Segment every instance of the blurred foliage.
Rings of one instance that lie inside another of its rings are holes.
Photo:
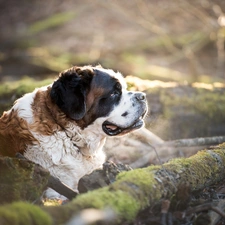
[[[73,65],[94,64],[101,64],[106,67],[121,71],[125,74],[130,74],[149,79],[169,80],[193,82],[198,81],[205,82],[224,81],[225,61],[224,41],[225,37],[225,2],[221,0],[209,1],[211,0],[170,1],[164,0],[155,2],[154,0],[108,1],[95,0],[90,2],[84,2],[80,0],[59,2],[54,0],[50,4],[34,0],[28,2],[24,1],[19,5],[11,1],[0,3],[0,27],[2,31],[0,51],[0,80],[15,79],[20,79],[22,75],[34,76],[38,78],[53,72],[58,72]],[[24,70],[17,70],[18,66]]]
[[[31,25],[28,29],[29,34],[34,35],[38,33],[49,29],[52,28],[59,26],[61,26],[65,23],[71,20],[75,17],[76,14],[72,12],[65,12],[61,13],[57,13],[45,19],[38,21]]]
[[[33,47],[35,48],[30,48],[28,49],[29,55],[33,56],[31,61],[34,65],[38,65],[50,69],[48,70],[57,71],[61,71],[70,66],[70,64],[74,59],[70,53],[63,53],[59,55],[56,52],[48,50],[47,48],[38,48]]]
[[[18,81],[10,82],[4,82],[0,84],[0,115],[2,115],[3,111],[7,110],[11,107],[12,107],[14,101],[25,94],[34,90],[35,88],[47,85],[51,83],[52,83],[53,79],[45,79],[41,81],[38,81],[28,77],[24,77],[24,78]]]
[[[33,79],[28,77],[24,77],[22,80],[13,82],[5,82],[0,85],[0,94],[1,98],[3,98],[9,95],[12,96],[12,94],[18,96],[16,97],[20,97],[24,94],[33,91],[35,88],[47,85],[51,83],[52,83],[52,79],[46,79],[41,81],[37,81]]]

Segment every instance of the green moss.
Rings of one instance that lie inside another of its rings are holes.
[[[165,164],[164,165],[165,168],[171,172],[183,177],[187,177],[188,178],[186,180],[190,183],[193,190],[198,189],[205,185],[209,182],[213,182],[213,179],[218,180],[221,174],[221,172],[217,160],[221,156],[217,155],[215,151],[213,152],[212,152],[204,150],[200,151],[195,155],[189,158],[180,158],[174,159]],[[221,159],[225,160],[224,154],[221,158]],[[202,184],[199,186],[200,182]]]
[[[183,86],[179,91],[179,87],[174,89],[162,89],[160,93],[160,100],[164,106],[164,115],[166,118],[170,118],[176,115],[176,106],[177,106],[184,111],[187,110],[191,113],[199,114],[203,115],[209,119],[213,119],[214,122],[218,122],[224,120],[225,120],[225,113],[224,115],[225,107],[225,95],[223,89],[214,90],[210,90],[202,88],[197,88],[193,89],[187,86]]]
[[[43,171],[39,169],[39,167],[32,163],[27,163],[23,160],[7,157],[3,157],[5,158],[0,158],[0,175],[1,179],[0,188],[0,203],[6,203],[15,201],[24,200],[33,202],[40,198],[47,185],[49,174],[47,171]]]
[[[154,194],[154,198],[159,200],[162,196],[161,191],[161,187],[155,179],[154,172],[155,171],[159,168],[161,167],[157,166],[150,166],[150,167],[143,169],[136,169],[131,171],[125,172],[123,172],[118,175],[116,183],[112,184],[111,189],[119,190],[123,190],[131,195],[139,202],[142,209],[151,204],[151,197],[153,192]]]
[[[18,202],[8,205],[4,205],[0,207],[0,224],[3,225],[28,225],[32,224],[33,225],[51,225],[52,221],[49,215],[43,211],[40,207],[23,202]]]
[[[106,207],[112,208],[118,216],[118,224],[122,221],[132,221],[137,215],[141,210],[154,203],[155,199],[159,200],[162,197],[160,193],[161,188],[157,181],[154,178],[153,172],[161,166],[154,166],[146,169],[138,169],[126,172],[123,172],[118,175],[116,182],[107,187],[93,191],[80,195],[69,204],[65,206],[63,213],[58,209],[56,214],[56,208],[51,207],[47,209],[53,217],[53,218],[57,218],[57,221],[64,221],[68,219],[70,214],[83,209],[88,208],[92,208],[103,209]],[[151,196],[155,196],[153,200]]]
[[[203,189],[204,187],[224,179],[224,173],[223,169],[225,160],[225,151],[224,153],[225,144],[221,144],[217,150],[204,150],[189,158],[181,158],[172,160],[162,166],[151,166],[147,168],[139,169],[120,173],[114,183],[106,187],[80,195],[71,202],[64,206],[56,207],[45,207],[45,209],[54,220],[54,224],[63,224],[70,219],[73,214],[80,212],[82,209],[91,208],[103,209],[108,206],[114,210],[118,217],[117,223],[120,224],[124,221],[130,222],[136,217],[139,212],[149,206],[153,206],[159,203],[162,198],[171,199],[176,190],[174,186],[179,187],[179,185],[187,182],[189,185],[192,191]],[[25,212],[21,213],[19,209],[14,213],[16,207],[11,206],[0,207],[0,224],[25,224],[25,219],[20,219],[20,215],[25,215],[26,221],[33,217],[32,213],[36,212],[29,208],[25,207],[29,204],[21,203]],[[12,223],[17,219],[23,221],[20,223]],[[7,217],[12,217],[8,222]],[[41,210],[37,212],[42,213]],[[12,211],[12,215],[9,213]]]
[[[225,143],[220,144],[217,148],[219,149],[215,149],[214,152],[221,157],[221,164],[225,165]]]
[[[124,182],[136,185],[137,187],[141,189],[145,192],[149,192],[149,186],[153,186],[151,185],[156,182],[155,181],[153,174],[148,171],[149,170],[143,169],[134,169],[136,170],[127,171],[129,172],[124,172],[120,173],[117,177],[117,185],[120,185],[124,183]]]
[[[197,92],[197,94],[192,104],[195,109],[202,114],[206,115],[209,119],[214,119],[215,122],[217,122],[225,119],[224,110],[225,112],[225,97],[224,90],[210,91],[212,90],[199,89],[198,87]]]
[[[108,187],[103,189],[90,192],[86,193],[88,194],[78,196],[73,202],[71,206],[70,206],[74,211],[74,205],[79,208],[79,207],[86,208],[95,208],[102,209],[106,207],[110,207],[111,208],[116,212],[119,217],[122,217],[129,221],[131,221],[135,217],[137,213],[140,208],[140,206],[132,196],[128,193],[122,190],[109,191]]]
[[[156,102],[160,108],[159,114],[157,114],[157,121],[151,124],[151,129],[153,133],[155,133],[165,140],[171,140],[183,138],[189,138],[199,136],[211,136],[215,129],[213,128],[218,129],[221,124],[225,123],[225,88],[215,88],[211,90],[209,89],[197,87],[193,87],[186,85],[168,88],[160,88],[157,93],[156,88],[152,89],[148,97],[151,110],[151,97],[154,97],[153,93],[155,92],[157,97]]]
[[[191,102],[194,101],[194,94],[190,95],[184,91],[185,87],[183,85],[182,89],[183,89],[182,93],[178,93],[181,92],[179,89],[175,88],[162,89],[160,92],[160,101],[163,105],[164,107],[163,116],[166,118],[172,118],[176,116],[177,114],[177,108],[175,107],[179,107],[180,110],[184,110],[185,112],[186,108],[188,111],[193,110],[193,107],[189,107],[191,106]]]
[[[119,220],[122,218],[127,221],[132,221],[140,210],[145,208],[152,203],[150,196],[154,196],[154,202],[156,198],[158,201],[161,197],[161,188],[157,181],[156,181],[152,172],[161,166],[154,166],[147,169],[138,169],[126,172],[123,172],[118,175],[116,182],[111,185],[100,190],[92,191],[85,194],[78,196],[70,205],[66,206],[68,210],[82,209],[87,208],[94,208],[103,209],[106,207],[110,207],[115,211],[118,216]]]

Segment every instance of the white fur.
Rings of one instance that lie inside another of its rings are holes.
[[[142,111],[141,105],[137,105],[135,101],[133,100],[135,99],[133,95],[137,94],[137,92],[129,92],[125,90],[123,90],[122,99],[121,97],[120,103],[118,106],[114,108],[114,109],[110,114],[107,119],[108,120],[112,123],[113,123],[121,127],[128,127],[132,125],[134,121],[136,121],[140,116],[140,111]],[[126,112],[128,113],[126,117],[122,117],[121,115]]]
[[[28,146],[28,147],[24,155],[29,159],[39,164],[48,169],[53,176],[57,177],[64,183],[75,190],[77,190],[78,180],[83,176],[90,173],[94,170],[101,167],[105,160],[105,155],[102,149],[105,142],[105,137],[100,135],[94,134],[91,130],[97,129],[91,125],[82,132],[84,132],[82,138],[80,135],[80,129],[77,127],[73,127],[73,129],[67,128],[68,134],[64,132],[60,131],[51,136],[42,136],[38,134],[33,133],[34,137],[38,139],[39,143],[36,145]],[[51,189],[48,189],[46,193],[46,197],[51,198],[56,198],[65,199],[65,198]],[[77,141],[73,143],[70,138],[69,133],[73,134],[73,136]],[[79,138],[75,138],[76,135]]]
[[[24,155],[25,157],[49,170],[52,175],[59,178],[61,181],[76,191],[79,179],[85,175],[90,173],[94,170],[102,167],[102,165],[105,161],[105,155],[102,149],[105,142],[105,136],[102,131],[102,136],[97,132],[95,124],[89,126],[81,132],[80,128],[76,126],[76,127],[71,124],[66,128],[66,132],[62,131],[57,131],[54,135],[50,136],[46,136],[38,134],[33,131],[33,135],[39,142],[35,145],[28,146]],[[65,199],[65,197],[61,195],[49,188],[46,192],[46,197],[51,198],[56,198]]]
[[[111,69],[97,68],[97,70],[102,71],[109,74],[110,76],[114,77],[119,80],[122,87],[122,89],[125,89],[123,90],[127,89],[127,84],[124,79],[122,74],[119,72],[115,72],[112,70]]]
[[[33,122],[33,114],[32,110],[31,105],[33,102],[33,100],[38,90],[44,91],[48,89],[46,88],[52,85],[50,85],[35,89],[33,92],[25,94],[22,98],[17,99],[13,107],[11,108],[14,109],[16,111],[17,111],[19,117],[24,119],[25,120],[30,124]],[[8,111],[8,112],[9,113],[11,110]]]

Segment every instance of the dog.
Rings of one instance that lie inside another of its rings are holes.
[[[103,146],[107,137],[112,136],[122,136],[128,133],[144,126],[144,119],[148,110],[147,102],[145,93],[128,91],[126,83],[121,73],[109,69],[105,69],[99,66],[94,67],[90,66],[77,67],[75,66],[60,73],[58,79],[51,84],[47,86],[35,89],[32,93],[27,93],[16,101],[11,109],[3,114],[0,120],[0,154],[3,156],[15,156],[16,153],[21,153],[28,159],[40,165],[50,171],[50,174],[58,178],[72,189],[77,190],[78,181],[83,176],[90,173],[94,170],[100,168],[105,161],[106,156],[103,150]],[[65,199],[65,197],[56,192],[52,189],[48,188],[45,194],[46,197],[52,199]]]

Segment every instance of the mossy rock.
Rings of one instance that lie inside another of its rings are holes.
[[[0,204],[5,203],[16,201],[23,200],[31,202],[35,202],[39,200],[43,192],[47,187],[48,180],[49,176],[49,172],[41,167],[33,163],[23,159],[12,158],[8,157],[0,157]]]
[[[210,89],[193,87],[192,85],[176,85],[178,86],[165,88],[159,87],[151,88],[146,91],[149,104],[151,111],[151,116],[147,118],[147,125],[151,130],[154,133],[158,135],[165,140],[172,140],[184,138],[189,138],[209,136],[214,136],[225,135],[225,113],[224,115],[225,107],[225,88],[214,88]]]

